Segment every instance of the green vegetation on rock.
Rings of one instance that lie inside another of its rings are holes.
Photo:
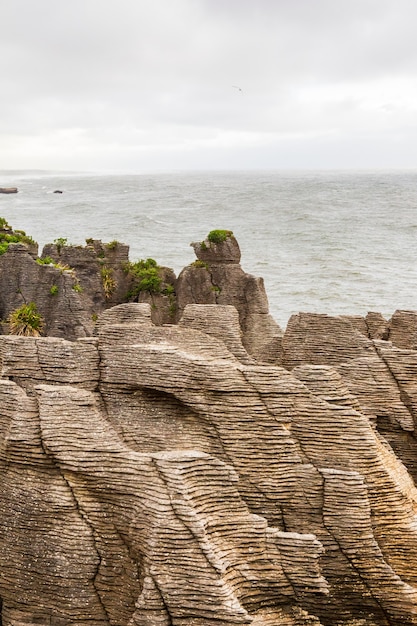
[[[39,265],[45,265],[52,266],[61,271],[62,274],[65,271],[70,272],[74,274],[75,272],[74,268],[73,268],[68,265],[58,261],[59,262],[55,261],[52,257],[47,256],[42,258],[37,258],[36,261]]]
[[[105,266],[102,266],[100,272],[102,283],[103,289],[106,299],[110,298],[117,286],[117,283],[113,276],[113,269]]]
[[[138,297],[140,293],[146,293],[150,294],[152,301],[152,307],[157,308],[153,297],[157,295],[168,297],[168,311],[170,316],[174,317],[177,308],[175,288],[173,284],[164,281],[164,277],[166,274],[166,269],[159,266],[155,260],[150,258],[140,260],[135,263],[129,263],[125,268],[132,278],[132,287],[127,295],[127,299],[134,299]]]
[[[22,243],[28,245],[32,244],[36,245],[36,242],[22,230],[18,230],[14,231],[8,223],[5,218],[0,217],[0,255],[4,254],[8,248],[11,243]]]
[[[233,232],[230,230],[226,230],[216,229],[218,230],[213,230],[209,232],[207,238],[210,243],[218,244],[222,243],[228,239],[229,238],[233,236]]]
[[[133,278],[133,285],[131,290],[129,293],[129,297],[137,296],[140,292],[145,291],[152,294],[161,293],[162,280],[160,274],[160,267],[154,259],[149,258],[145,260],[140,260],[134,263],[129,263],[127,270]]]
[[[191,265],[192,267],[205,269],[208,270],[209,268],[208,263],[204,261],[198,259],[191,263]]]
[[[47,256],[42,258],[37,258],[36,261],[39,265],[51,265],[55,266],[56,263],[55,262],[51,257]]]
[[[34,302],[30,302],[29,304],[25,304],[11,312],[7,320],[9,324],[9,328],[10,334],[22,336],[40,336],[43,329],[43,325],[44,321]]]
[[[55,239],[53,243],[55,244],[57,248],[58,253],[59,255],[61,250],[64,246],[68,245],[68,241],[67,238],[60,237],[60,238]]]
[[[3,230],[12,230],[11,226],[10,226],[5,218],[1,217],[0,218],[0,229]]]

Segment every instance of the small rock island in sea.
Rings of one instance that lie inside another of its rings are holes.
[[[0,193],[3,194],[13,194],[18,193],[18,189],[15,187],[0,187]]]
[[[35,241],[0,220],[0,302],[2,323],[0,339],[0,597],[2,626],[236,626],[400,626],[417,624],[417,447],[417,311],[397,311],[389,321],[373,311],[365,317],[302,313],[292,316],[284,333],[270,315],[262,279],[246,274],[240,264],[240,248],[231,231],[212,231],[204,241],[193,244],[197,259],[177,276],[151,259],[130,263],[127,244],[87,240],[85,246],[70,246],[63,238],[45,246],[40,257]]]

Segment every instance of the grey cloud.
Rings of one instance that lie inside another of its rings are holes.
[[[2,97],[0,101],[0,132],[4,138],[0,150],[0,165],[5,162],[13,138],[36,137],[49,143],[51,133],[74,131],[74,139],[82,137],[92,151],[97,144],[119,136],[120,153],[125,145],[128,159],[135,140],[139,151],[154,144],[156,151],[164,134],[180,150],[192,137],[203,145],[211,135],[214,144],[222,133],[230,139],[232,133],[253,134],[253,142],[275,142],[277,136],[313,136],[319,132],[326,136],[370,125],[370,132],[382,132],[383,118],[375,121],[367,110],[367,90],[374,82],[404,77],[405,84],[395,83],[399,90],[415,81],[417,49],[413,29],[417,14],[417,4],[412,0],[266,0],[118,0],[74,0],[62,3],[51,0],[2,0],[2,20],[5,25],[0,42],[0,68],[2,79]],[[376,115],[392,115],[388,123],[401,126],[401,103],[389,94],[375,106]],[[233,83],[242,86],[243,94],[232,88]]]

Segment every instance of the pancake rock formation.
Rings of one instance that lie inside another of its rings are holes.
[[[194,244],[198,259],[177,277],[148,263],[147,278],[163,279],[162,289],[142,291],[120,303],[135,277],[123,272],[128,247],[91,241],[84,249],[51,244],[43,254],[76,268],[76,276],[55,263],[36,264],[36,250],[15,242],[0,258],[4,313],[19,296],[12,279],[44,309],[47,336],[0,335],[0,601],[2,626],[232,626],[405,626],[417,625],[417,454],[415,443],[417,408],[417,312],[398,310],[390,321],[373,312],[365,318],[301,313],[291,318],[284,334],[270,317],[262,281],[242,272],[238,242],[229,234],[223,239]],[[118,278],[109,298],[103,291],[102,263]],[[60,280],[56,314],[48,312],[48,289]],[[75,279],[85,286],[82,292],[72,289]],[[176,308],[167,310],[174,291]],[[90,311],[100,311],[93,325]]]
[[[153,258],[132,263],[129,259],[129,246],[116,241],[104,244],[100,240],[86,239],[86,246],[68,244],[65,238],[46,245],[38,258],[38,245],[21,231],[13,231],[4,219],[0,217],[0,317],[5,322],[15,310],[26,303],[34,302],[43,320],[43,334],[73,340],[94,335],[98,316],[104,311],[116,305],[128,302],[150,303],[152,321],[157,325],[178,323],[187,304],[209,304],[232,305],[238,311],[240,331],[245,349],[259,361],[275,363],[279,359],[283,332],[269,313],[267,297],[262,279],[245,273],[240,264],[240,249],[237,241],[230,231],[211,231],[228,234],[224,240],[216,243],[207,238],[201,243],[192,244],[197,254],[197,260],[183,270],[177,278],[170,268],[159,266]],[[3,333],[9,333],[8,324],[3,324]]]

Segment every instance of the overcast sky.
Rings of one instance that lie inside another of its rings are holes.
[[[2,0],[0,50],[0,169],[35,168],[131,172],[188,169],[331,168],[417,168],[417,0]]]

